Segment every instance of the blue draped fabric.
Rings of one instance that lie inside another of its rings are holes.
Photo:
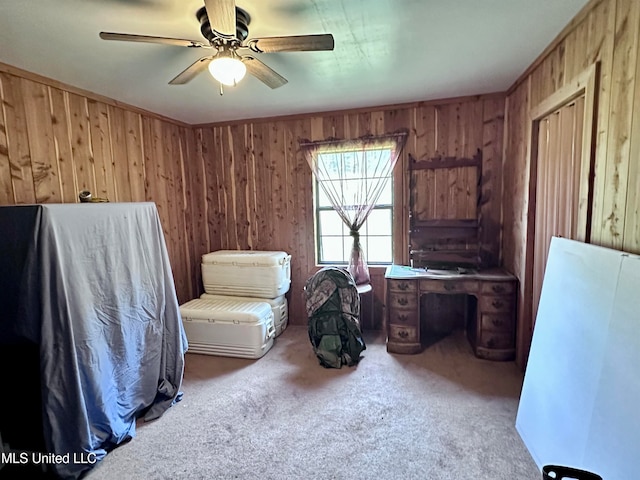
[[[100,460],[114,447],[135,436],[136,420],[142,417],[147,420],[158,419],[179,397],[187,346],[163,233],[155,204],[142,203],[63,204],[9,207],[0,207],[0,224],[10,218],[9,228],[25,238],[19,243],[15,233],[0,241],[3,251],[10,248],[22,252],[23,262],[15,261],[10,265],[16,285],[12,298],[3,296],[1,307],[10,307],[13,317],[5,315],[0,323],[0,343],[22,338],[39,346],[42,401],[42,428],[48,453]],[[61,478],[77,478],[93,465],[70,461],[51,466]]]

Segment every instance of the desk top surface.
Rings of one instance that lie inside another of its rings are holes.
[[[385,274],[385,279],[422,279],[445,280],[463,280],[467,279],[472,280],[499,281],[512,281],[516,277],[504,269],[496,268],[478,270],[469,269],[463,270],[464,274],[454,270],[415,268],[408,266],[394,264],[387,267]]]

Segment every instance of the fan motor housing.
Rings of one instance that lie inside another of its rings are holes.
[[[248,36],[248,26],[251,20],[249,14],[244,10],[236,6],[236,38],[242,43]],[[203,36],[212,43],[217,38],[216,34],[212,31],[206,9],[206,7],[202,7],[196,12],[196,16],[201,25],[200,29]]]

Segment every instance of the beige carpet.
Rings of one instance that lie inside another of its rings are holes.
[[[187,354],[182,399],[155,422],[138,424],[135,439],[113,451],[86,477],[90,480],[159,479],[401,479],[538,480],[542,478],[514,426],[523,374],[512,362],[493,362],[476,359],[462,334],[457,332],[416,355],[388,355],[382,336],[364,335],[368,346],[358,367],[327,370],[319,365],[308,339],[306,327],[289,326],[263,358],[255,360]]]

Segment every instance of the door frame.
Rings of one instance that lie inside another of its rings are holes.
[[[581,162],[581,172],[589,172],[580,176],[577,240],[589,243],[591,234],[591,214],[593,207],[593,194],[597,116],[597,94],[600,65],[597,61],[540,103],[529,110],[527,154],[529,165],[528,199],[526,231],[525,276],[523,288],[523,304],[520,310],[520,320],[517,332],[517,364],[525,367],[532,339],[534,322],[532,317],[535,229],[535,225],[539,135],[539,124],[542,119],[581,96],[585,97]]]

